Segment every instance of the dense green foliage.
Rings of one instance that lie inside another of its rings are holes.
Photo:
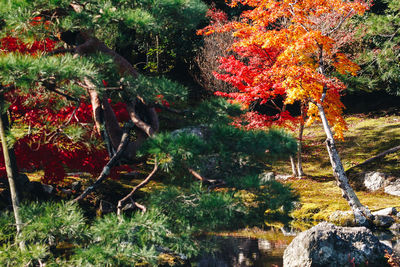
[[[70,45],[80,43],[75,38],[77,32],[84,31],[90,31],[98,38],[103,41],[111,48],[122,53],[126,58],[134,60],[137,66],[152,72],[164,73],[174,68],[177,60],[183,60],[191,54],[197,42],[193,42],[195,28],[203,20],[207,7],[201,0],[170,0],[166,1],[152,0],[130,1],[97,0],[87,1],[81,3],[61,0],[43,1],[16,1],[2,0],[0,7],[1,18],[6,22],[1,32],[17,36],[23,32],[23,37],[27,40],[49,37],[56,38],[60,37]],[[33,27],[31,19],[38,16],[51,21],[49,25],[41,27]]]
[[[194,240],[190,238],[191,232],[189,228],[183,228],[182,224],[175,222],[173,227],[167,222],[167,218],[156,209],[146,213],[137,213],[129,217],[118,218],[115,214],[96,219],[90,226],[84,218],[82,210],[75,205],[60,203],[24,204],[21,214],[27,223],[17,242],[24,242],[27,248],[21,251],[13,242],[13,238],[10,234],[12,227],[11,222],[12,215],[8,213],[2,214],[0,231],[2,247],[0,254],[0,261],[6,265],[28,265],[33,266],[41,261],[50,264],[61,264],[65,266],[131,266],[141,262],[156,264],[160,254],[164,252],[185,257],[194,256],[200,251]]]
[[[400,41],[400,3],[396,0],[383,0],[377,2],[377,8],[373,8],[371,13],[356,22],[360,28],[360,33],[362,37],[363,47],[363,51],[357,59],[362,68],[358,81],[361,88],[371,90],[387,90],[390,94],[400,95],[399,82],[400,84],[400,67],[399,63],[400,51],[399,45]]]

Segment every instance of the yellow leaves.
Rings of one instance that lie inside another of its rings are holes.
[[[348,73],[354,76],[356,76],[360,68],[357,64],[351,61],[345,54],[341,53],[338,53],[334,55],[334,60],[332,63],[332,64],[339,73],[344,75]]]
[[[343,106],[335,104],[330,101],[324,103],[324,107],[327,119],[334,133],[334,137],[343,140],[343,133],[348,130],[347,125],[343,117]],[[308,118],[305,124],[307,126],[309,126],[315,122],[320,120],[318,107],[314,103],[310,102],[308,104],[307,114]]]

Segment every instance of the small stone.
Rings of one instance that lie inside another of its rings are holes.
[[[391,195],[400,196],[400,179],[398,179],[393,182],[389,183],[384,189],[384,192]]]
[[[61,189],[61,193],[65,194],[66,195],[71,195],[72,194],[72,190],[70,189]]]
[[[367,172],[364,177],[364,186],[369,190],[373,192],[379,190],[384,184],[386,177],[387,176],[383,173],[377,172]]]
[[[267,183],[267,182],[275,180],[275,176],[274,172],[264,172],[259,175],[259,177],[261,184]]]
[[[292,177],[292,175],[287,175],[281,174],[283,175],[278,174],[280,175],[276,175],[275,178],[277,180],[286,180]]]
[[[44,184],[42,184],[42,188],[44,192],[50,195],[51,194],[54,192],[54,187],[50,185]]]
[[[390,208],[381,209],[383,210],[376,211],[371,214],[375,215],[385,215],[383,216],[396,215],[397,213],[397,211],[395,207],[388,207]]]
[[[395,223],[391,225],[389,229],[392,230],[396,231],[400,231],[400,224],[399,223]]]
[[[272,250],[272,245],[268,240],[262,239],[258,239],[258,247],[260,251],[267,254],[268,253]]]
[[[79,191],[80,190],[82,186],[81,181],[76,181],[71,184],[71,189],[75,191]]]
[[[376,227],[387,228],[389,228],[395,221],[391,216],[377,215],[373,216],[375,217],[373,223]]]

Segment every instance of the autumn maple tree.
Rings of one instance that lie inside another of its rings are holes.
[[[368,220],[373,218],[368,208],[364,207],[360,202],[350,186],[336,149],[334,135],[338,138],[343,138],[343,132],[346,128],[346,124],[342,116],[344,106],[340,100],[340,94],[346,88],[345,84],[335,77],[334,73],[355,75],[360,68],[339,49],[340,45],[338,34],[341,27],[353,16],[363,14],[369,7],[368,3],[361,1],[345,1],[331,0],[322,2],[310,0],[283,1],[234,0],[229,3],[233,8],[239,4],[250,6],[249,10],[242,13],[238,21],[219,23],[213,23],[198,33],[206,35],[222,32],[231,32],[236,39],[231,48],[236,54],[220,60],[220,70],[215,76],[235,86],[239,91],[234,93],[217,92],[218,95],[230,98],[246,107],[255,104],[274,104],[279,112],[273,117],[249,111],[244,117],[238,119],[239,124],[248,128],[261,127],[267,127],[271,125],[279,125],[284,126],[296,121],[284,107],[288,104],[300,102],[304,113],[302,119],[307,118],[307,125],[317,120],[322,121],[323,127],[327,137],[326,143],[335,177],[342,192],[352,209],[358,224],[368,224]],[[278,97],[284,100],[283,108],[275,105],[274,100]]]

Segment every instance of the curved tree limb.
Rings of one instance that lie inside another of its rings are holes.
[[[155,129],[149,124],[143,121],[139,116],[136,111],[136,102],[139,100],[133,100],[135,101],[130,101],[126,103],[127,109],[128,112],[131,120],[135,125],[150,137],[154,135],[155,131]],[[154,125],[155,119],[156,118],[149,118],[151,119]],[[151,114],[149,115],[157,116],[155,112],[153,113],[155,114]],[[158,119],[157,122],[156,126],[158,129]]]
[[[190,174],[194,175],[192,176],[199,180],[203,183],[205,183],[210,184],[209,189],[216,187],[222,186],[226,184],[227,183],[223,180],[217,179],[216,180],[212,179],[208,179],[202,176],[202,175],[191,168],[187,168]]]
[[[104,166],[102,171],[97,179],[94,184],[93,184],[86,189],[85,189],[83,193],[74,199],[72,202],[77,202],[81,200],[98,187],[101,182],[107,178],[110,172],[110,169],[116,165],[119,161],[124,152],[128,145],[129,141],[129,133],[127,130],[123,133],[120,144],[116,152],[106,165]]]
[[[400,151],[400,145],[399,145],[384,151],[375,156],[368,159],[361,163],[354,166],[347,170],[348,172],[351,169],[362,166],[377,160],[382,158],[389,154],[396,153],[398,151]]]
[[[117,66],[121,74],[128,74],[135,78],[138,76],[138,73],[134,67],[123,57],[111,49],[106,46],[103,42],[96,38],[85,32],[81,32],[80,35],[85,42],[83,44],[79,45],[75,48],[76,53],[81,54],[79,55],[86,54],[97,52],[101,52],[105,54],[109,55],[113,58],[114,62]]]
[[[82,32],[79,34],[85,42],[75,48],[75,53],[82,55],[99,52],[109,55],[113,58],[114,62],[118,68],[120,74],[127,74],[135,78],[139,75],[136,70],[125,58],[106,46],[103,42],[96,38],[91,36],[90,33]],[[106,105],[102,105],[95,87],[88,78],[85,78],[84,82],[91,98],[96,126],[99,132],[100,132],[102,122],[100,114],[102,110],[104,115],[105,125],[114,148],[117,146],[121,133],[117,126],[117,120],[113,121],[115,117],[114,111]],[[152,136],[158,129],[158,117],[153,106],[151,107],[142,102],[146,107],[145,111],[150,121],[150,125],[143,120],[135,110],[135,103],[131,106],[128,100],[127,102],[131,120],[136,125],[137,135],[139,140],[129,144],[125,155],[127,155],[129,159],[133,159],[141,140],[145,138],[144,134],[142,137],[142,131],[148,136]],[[117,89],[125,93],[123,87]],[[140,102],[140,96],[137,96]],[[130,98],[125,98],[125,100]]]
[[[157,160],[155,160],[154,167],[152,171],[150,173],[141,183],[134,187],[130,193],[120,200],[119,201],[117,207],[117,215],[120,216],[121,214],[122,208],[122,204],[130,198],[135,206],[137,206],[144,211],[147,209],[143,206],[135,202],[131,199],[133,195],[136,191],[145,186],[151,179],[158,169],[158,164]]]

